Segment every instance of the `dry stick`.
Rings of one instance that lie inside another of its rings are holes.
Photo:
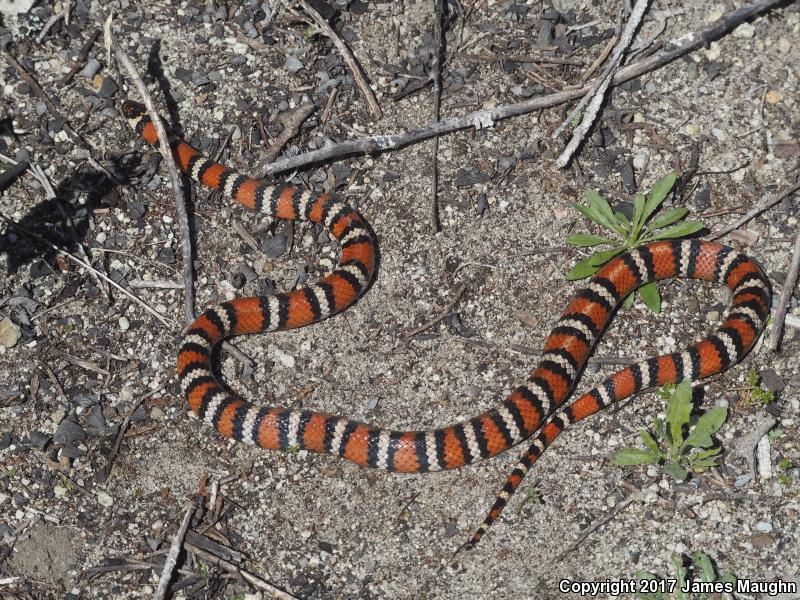
[[[277,600],[299,600],[299,598],[286,592],[266,581],[242,569],[236,565],[224,559],[202,549],[186,541],[184,545],[188,551],[205,560],[221,568],[253,586],[268,593]]]
[[[412,338],[423,331],[424,331],[446,318],[450,313],[463,294],[466,289],[466,284],[462,284],[456,292],[455,296],[447,306],[442,311],[439,316],[415,329],[405,336],[403,341],[407,342]]]
[[[560,562],[565,556],[579,547],[588,536],[601,527],[609,522],[630,505],[635,500],[639,498],[640,493],[634,493],[618,504],[614,508],[601,518],[590,526],[566,549],[555,559]]]
[[[4,49],[5,55],[7,59],[15,69],[20,77],[26,81],[33,89],[36,94],[46,105],[51,114],[56,118],[64,121],[62,128],[74,144],[86,149],[88,146],[80,137],[69,124],[56,105],[36,80],[17,60],[7,49]]]
[[[130,287],[138,289],[154,288],[157,289],[184,289],[184,284],[175,281],[163,280],[151,280],[133,279],[129,281]]]
[[[177,563],[177,559],[182,547],[185,535],[191,521],[191,517],[194,510],[194,506],[189,506],[185,514],[179,529],[173,539],[162,570],[158,585],[153,595],[153,600],[163,600],[166,594],[171,577]]]
[[[800,181],[794,185],[784,189],[760,205],[752,209],[735,221],[718,232],[713,233],[710,239],[715,240],[720,238],[730,233],[768,209],[777,204],[785,198],[800,189]]]
[[[141,397],[132,407],[123,420],[118,431],[112,450],[109,455],[105,466],[103,470],[103,474],[107,480],[111,472],[114,461],[118,455],[124,435],[127,430],[133,415],[144,402],[149,398],[153,396],[162,390],[164,386],[162,385]]]
[[[137,296],[133,294],[103,273],[94,268],[92,265],[84,261],[51,242],[38,234],[18,224],[0,212],[0,220],[4,221],[10,226],[35,239],[62,254],[91,272],[96,276],[102,279],[132,300],[141,306],[159,320],[162,324],[171,329],[174,323],[171,323],[165,319],[149,305]]]
[[[276,137],[266,154],[265,160],[270,163],[276,159],[288,141],[298,134],[302,123],[315,109],[314,103],[305,103],[298,107],[291,113],[287,115],[282,119],[283,129]]]
[[[798,279],[798,271],[800,271],[800,226],[795,239],[793,254],[788,273],[779,298],[778,306],[773,318],[773,326],[767,344],[769,349],[774,352],[777,351],[784,325],[790,299],[792,295]]]
[[[350,140],[296,156],[282,159],[266,166],[262,172],[272,174],[300,168],[310,164],[333,161],[350,156],[378,153],[401,148],[441,135],[473,127],[478,128],[489,126],[496,121],[560,105],[583,96],[591,90],[592,85],[588,84],[583,87],[538,97],[519,103],[498,106],[488,110],[476,111],[460,117],[452,117],[398,134],[386,135],[376,135],[354,140]],[[748,19],[779,4],[783,0],[761,0],[728,13],[708,26],[681,37],[678,46],[652,55],[647,58],[622,68],[613,76],[612,85],[618,85],[669,63],[723,36]]]
[[[65,87],[84,66],[88,58],[89,53],[94,44],[97,40],[100,34],[100,29],[95,29],[81,48],[77,58],[67,74],[59,80],[58,85],[60,87]]]
[[[440,122],[442,87],[442,78],[443,36],[444,0],[435,0],[435,28],[433,78],[433,122]],[[438,182],[439,178],[438,163],[439,137],[433,138],[433,145],[431,161],[432,178],[431,185],[431,225],[434,233],[441,231],[438,208]]]
[[[571,138],[564,150],[556,161],[556,165],[561,168],[566,167],[589,131],[592,127],[603,103],[608,89],[612,81],[613,73],[618,67],[627,49],[630,45],[648,6],[650,0],[637,0],[616,47],[603,74],[595,85],[592,93],[586,95],[579,104],[557,130],[553,137],[555,138],[565,126],[575,115],[583,113],[580,123],[575,129]]]
[[[314,22],[332,41],[336,47],[352,73],[355,80],[366,99],[371,111],[376,117],[381,118],[382,113],[376,98],[367,81],[363,71],[348,47],[322,15],[305,0],[297,0],[304,10],[311,18]]]
[[[187,323],[195,320],[194,311],[193,266],[189,221],[180,180],[166,130],[144,82],[139,75],[135,66],[113,36],[109,26],[106,30],[106,45],[112,48],[119,64],[123,66],[129,78],[143,100],[151,120],[156,130],[159,142],[158,147],[168,171],[175,201],[180,231],[185,292],[184,303],[184,315]]]

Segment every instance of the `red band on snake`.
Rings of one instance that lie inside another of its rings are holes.
[[[742,359],[752,349],[769,315],[771,296],[768,280],[756,262],[719,243],[691,240],[654,242],[623,253],[609,262],[577,293],[545,341],[541,361],[525,382],[495,407],[464,422],[436,429],[417,431],[394,431],[315,411],[257,406],[224,390],[212,371],[211,354],[215,345],[228,336],[274,331],[304,326],[336,314],[355,301],[367,287],[373,275],[376,248],[370,230],[359,214],[334,196],[251,179],[208,159],[183,141],[171,145],[178,166],[202,185],[221,191],[243,206],[277,217],[323,224],[338,241],[342,252],[336,270],[317,283],[291,292],[229,301],[204,312],[188,329],[178,355],[177,370],[182,390],[194,414],[225,436],[269,449],[300,448],[339,456],[365,467],[413,473],[456,468],[497,455],[538,433],[509,477],[480,528],[464,546],[471,549],[498,516],[534,462],[566,427],[647,388],[689,379],[696,380],[718,374]],[[645,360],[617,372],[567,406],[566,402],[593,348],[618,305],[632,291],[647,282],[675,277],[705,280],[725,284],[734,294],[726,319],[715,332],[684,351]],[[140,104],[127,101],[122,110],[136,131],[150,144],[158,145],[154,127]]]

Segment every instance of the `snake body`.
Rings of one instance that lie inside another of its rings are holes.
[[[178,166],[196,181],[225,194],[247,208],[277,217],[323,224],[338,241],[341,251],[337,267],[321,281],[300,289],[258,297],[236,299],[207,310],[187,329],[177,359],[177,374],[189,407],[199,418],[225,436],[269,449],[299,448],[336,455],[365,467],[412,473],[453,469],[497,455],[538,433],[507,480],[485,520],[466,545],[470,549],[497,518],[533,463],[566,427],[591,415],[609,405],[653,386],[716,375],[742,359],[754,345],[769,315],[771,296],[768,280],[756,262],[722,244],[697,240],[673,240],[650,243],[621,254],[606,264],[575,296],[546,339],[540,363],[526,380],[498,405],[462,423],[423,431],[394,431],[319,412],[278,407],[259,407],[223,389],[212,370],[211,357],[213,347],[226,337],[301,327],[332,316],[354,302],[368,285],[373,275],[376,253],[372,233],[359,214],[336,197],[248,178],[205,157],[180,139],[171,145]],[[715,332],[682,352],[659,356],[625,367],[570,404],[564,404],[599,337],[617,307],[628,294],[646,282],[675,277],[712,281],[725,285],[734,293],[727,318]],[[158,145],[155,129],[141,104],[126,101],[123,111],[132,126],[149,144]]]

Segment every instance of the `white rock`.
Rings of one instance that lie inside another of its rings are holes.
[[[734,29],[733,34],[734,37],[743,38],[753,38],[755,34],[754,26],[750,23],[744,23]]]
[[[274,353],[276,360],[284,366],[288,368],[295,368],[295,357],[285,352],[278,348],[275,348]]]
[[[97,500],[100,505],[104,507],[109,507],[113,505],[114,500],[109,494],[104,491],[100,491],[97,495]]]
[[[130,323],[127,317],[123,316],[119,318],[119,324],[121,331],[127,331],[130,327]]]
[[[4,318],[0,323],[0,344],[6,348],[12,348],[17,344],[21,337],[21,328],[8,318]]]

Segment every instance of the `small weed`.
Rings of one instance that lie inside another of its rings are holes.
[[[680,207],[670,209],[652,218],[677,181],[674,172],[655,182],[647,197],[637,192],[634,201],[634,213],[631,221],[622,212],[614,212],[608,202],[595,191],[587,189],[585,193],[588,205],[573,204],[574,208],[590,220],[611,232],[611,237],[604,237],[586,233],[567,236],[567,243],[581,247],[612,246],[609,250],[597,251],[587,258],[577,263],[566,276],[568,280],[577,280],[590,277],[615,256],[626,250],[653,241],[686,237],[704,228],[698,221],[686,221],[676,224],[688,214],[688,209]],[[660,313],[661,299],[654,281],[638,288],[638,295],[654,313]],[[625,300],[625,307],[632,305],[635,296],[632,292]]]
[[[778,479],[781,484],[787,486],[792,484],[794,478],[787,472],[795,468],[795,466],[792,460],[787,458],[783,458],[778,464],[779,469],[785,472],[778,475]]]
[[[716,595],[705,591],[713,584],[718,584],[731,592],[736,589],[736,577],[732,574],[727,572],[718,576],[709,555],[698,551],[689,562],[689,568],[685,565],[684,556],[674,552],[670,561],[674,568],[673,577],[664,579],[645,571],[636,572],[637,584],[637,590],[635,597],[640,600],[707,600]],[[690,569],[693,576],[690,578]]]
[[[756,368],[752,367],[748,370],[747,377],[748,387],[739,390],[739,394],[740,400],[744,406],[752,407],[753,406],[765,406],[770,403],[775,399],[775,392],[762,385],[761,378],[759,373]]]
[[[538,482],[535,482],[527,488],[526,494],[524,498],[520,504],[518,510],[521,511],[526,504],[541,505],[542,503],[542,499],[540,490],[538,488]]]
[[[654,419],[654,436],[646,429],[641,430],[640,437],[647,448],[625,448],[618,451],[612,460],[618,465],[665,464],[664,471],[676,480],[685,481],[691,472],[701,472],[716,465],[716,457],[721,451],[721,447],[715,446],[711,437],[720,429],[727,417],[727,407],[716,407],[709,410],[699,417],[692,427],[690,417],[693,408],[691,382],[685,378],[679,385],[667,384],[658,393],[667,400],[666,421]]]

